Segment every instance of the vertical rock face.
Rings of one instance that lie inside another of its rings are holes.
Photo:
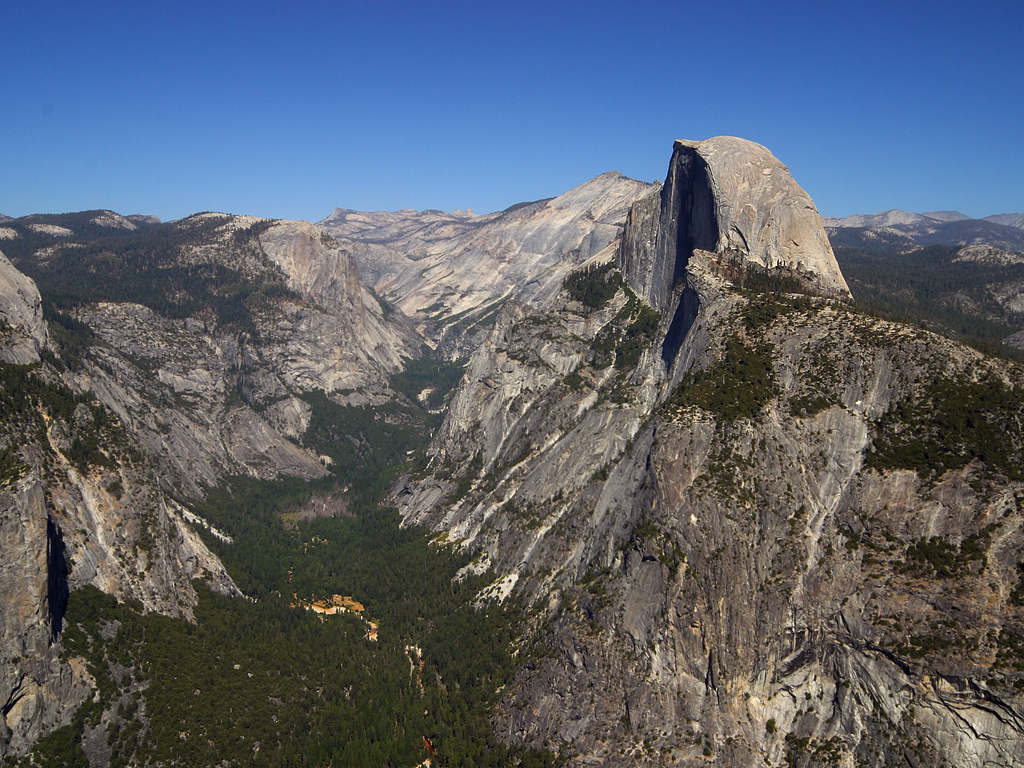
[[[287,276],[288,286],[301,295],[305,295],[335,311],[350,309],[362,312],[361,289],[355,264],[336,241],[326,234],[324,230],[309,223],[298,221],[282,221],[274,223],[260,235],[260,244],[267,255]]]
[[[814,203],[779,161],[763,146],[735,137],[718,137],[702,141],[676,140],[664,187],[632,208],[618,256],[628,283],[656,309],[664,310],[673,287],[682,280],[689,256],[696,250],[735,255],[770,269],[782,267],[809,281],[824,294],[847,295],[849,290],[836,262]]]
[[[38,291],[33,281],[17,270],[2,252],[0,252],[0,361],[8,363],[25,364],[39,361],[39,352],[48,345],[48,335],[42,313],[42,302]]]
[[[0,603],[5,607],[0,617],[0,760],[10,752],[20,753],[53,728],[67,723],[77,707],[93,692],[89,676],[79,662],[62,660],[60,637],[70,588],[92,584],[117,597],[138,599],[147,609],[187,615],[196,598],[190,580],[202,577],[221,592],[238,591],[220,562],[184,522],[181,508],[163,492],[149,464],[133,450],[112,413],[80,391],[74,395],[61,379],[61,371],[50,362],[42,363],[39,352],[50,345],[38,291],[33,281],[0,256],[0,366]],[[86,442],[100,447],[86,460],[73,458],[75,447]]]
[[[331,362],[337,372],[319,374],[321,388],[330,391],[354,385],[379,388],[385,374],[396,371],[423,341],[410,330],[394,320],[388,321],[384,316],[385,312],[375,296],[362,285],[356,262],[352,255],[322,228],[303,221],[276,221],[259,236],[259,243],[267,257],[285,274],[288,286],[301,296],[313,301],[331,321],[308,319],[307,323],[320,333],[294,333],[294,341],[304,345],[334,343],[329,355],[313,349],[299,356],[307,366],[318,361]],[[272,348],[272,356],[282,360],[291,354],[285,349]],[[335,359],[339,350],[343,354],[340,360]],[[297,374],[291,381],[300,380]]]
[[[59,659],[59,647],[53,644],[53,609],[59,609],[53,593],[61,591],[59,573],[47,555],[55,553],[49,547],[48,520],[43,487],[39,482],[30,482],[19,487],[0,490],[0,554],[3,564],[0,568],[0,594],[4,607],[1,619],[3,646],[0,650],[0,697],[4,701],[0,727],[0,758],[12,747],[16,750],[32,742],[78,706],[90,691],[86,678]]]
[[[112,471],[96,468],[84,473],[68,463],[58,451],[26,441],[20,456],[22,477],[0,483],[0,598],[5,606],[0,621],[0,701],[5,702],[0,717],[0,759],[9,752],[20,753],[49,731],[68,722],[78,706],[92,694],[92,681],[79,662],[62,660],[60,635],[69,591],[90,583],[119,598],[137,599],[148,609],[175,615],[188,615],[196,599],[190,580],[202,578],[219,592],[238,593],[222,565],[183,519],[181,509],[156,489],[156,478],[122,464]],[[120,499],[108,490],[119,483]]]
[[[0,651],[0,756],[21,752],[47,732],[68,722],[75,709],[93,690],[82,665],[61,659],[61,632],[69,591],[89,583],[121,599],[138,599],[148,610],[187,616],[196,599],[190,580],[201,577],[219,592],[238,592],[221,564],[183,519],[184,511],[162,491],[151,467],[128,443],[127,436],[111,423],[116,419],[97,402],[81,403],[70,414],[19,396],[22,387],[54,404],[70,393],[53,380],[53,370],[41,367],[36,371],[6,369],[0,394],[5,411],[0,433],[0,594],[3,605]],[[104,445],[90,460],[68,458],[84,440]],[[96,434],[98,418],[108,424]]]
[[[717,224],[715,203],[709,181],[707,164],[697,153],[681,151],[677,144],[664,186],[660,190],[634,206],[630,212],[619,252],[619,260],[625,277],[632,287],[654,307],[660,311],[666,308],[673,288],[684,276],[689,256],[695,249],[714,250],[717,239]]]

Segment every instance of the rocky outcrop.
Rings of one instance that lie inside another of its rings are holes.
[[[362,312],[360,287],[356,266],[335,240],[325,234],[324,230],[306,222],[283,221],[274,223],[259,235],[259,240],[264,252],[287,276],[288,287],[335,311]]]
[[[1009,251],[990,245],[969,245],[958,249],[952,260],[955,263],[962,262],[994,266],[1010,266],[1024,263],[1024,253]]]
[[[30,279],[15,268],[4,254],[0,251],[0,361],[7,363],[24,364],[38,361],[40,352],[48,346],[48,334],[42,311],[42,302],[36,286]]]
[[[664,310],[674,287],[682,280],[689,255],[696,249],[717,253],[732,253],[768,269],[784,268],[811,281],[822,292],[835,295],[848,295],[848,289],[836,262],[813,201],[792,178],[786,168],[763,146],[735,137],[718,137],[702,141],[676,140],[663,189],[632,209],[619,256],[627,282],[656,309]]]
[[[138,225],[129,218],[110,210],[102,211],[91,219],[91,223],[97,226],[115,229],[133,231],[137,229]]]
[[[361,284],[357,266],[352,256],[321,228],[305,222],[285,222],[276,223],[260,235],[260,243],[265,253],[286,275],[289,287],[312,300],[331,315],[345,320],[345,327],[326,331],[340,347],[362,352],[362,359],[353,368],[372,369],[377,365],[386,372],[393,372],[401,368],[403,361],[417,350],[422,341],[394,316],[389,323],[379,300]],[[345,387],[352,388],[350,381],[340,385],[331,384],[322,388],[330,391]]]

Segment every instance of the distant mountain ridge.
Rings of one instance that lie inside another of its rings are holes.
[[[826,228],[850,228],[896,226],[911,226],[923,224],[944,223],[963,221],[984,221],[1017,228],[1024,228],[1024,213],[1008,213],[993,215],[975,219],[955,210],[948,210],[917,213],[896,208],[873,214],[856,214],[844,217],[823,217],[823,223]]]
[[[908,249],[921,246],[942,245],[987,245],[1015,251],[1024,250],[1024,214],[1002,214],[981,219],[970,218],[957,211],[938,211],[927,213],[915,213],[896,209],[879,213],[853,215],[843,218],[823,217],[823,223],[833,243],[870,250],[897,248]]]
[[[1024,214],[1004,214],[978,219],[969,218],[956,211],[941,211],[919,214],[893,209],[884,213],[825,220],[830,241],[857,300],[886,316],[935,328],[944,328],[957,338],[1003,353],[1021,349],[1024,342],[1024,271],[1024,230],[1011,224],[1013,220],[1024,221]]]
[[[984,220],[999,224],[1020,228],[1024,228],[1024,212],[1020,213],[1010,213],[987,216]]]
[[[971,218],[958,211],[952,210],[944,210],[940,211],[924,212],[922,215],[929,218],[944,221],[958,221]]]

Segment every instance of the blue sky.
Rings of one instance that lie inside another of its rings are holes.
[[[673,139],[735,134],[763,143],[785,163],[827,216],[900,208],[915,210],[955,208],[976,216],[1024,209],[1024,44],[1024,4],[1017,2],[927,3],[667,2],[363,2],[230,3],[8,3],[0,27],[0,211],[9,215],[106,207],[173,218],[209,209],[316,221],[337,206],[364,209],[426,208],[496,210],[518,201],[554,195],[608,169],[645,179],[663,178]]]

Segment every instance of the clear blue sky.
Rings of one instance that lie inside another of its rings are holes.
[[[207,209],[317,220],[337,206],[366,209],[471,207],[483,212],[554,194],[608,169],[645,179],[663,178],[673,139],[732,134],[764,143],[787,165],[828,216],[899,207],[914,210],[957,208],[972,216],[1024,210],[1024,2],[917,3],[725,2],[392,2],[186,2],[7,3],[0,24],[0,211],[9,215],[105,207],[172,218]]]

